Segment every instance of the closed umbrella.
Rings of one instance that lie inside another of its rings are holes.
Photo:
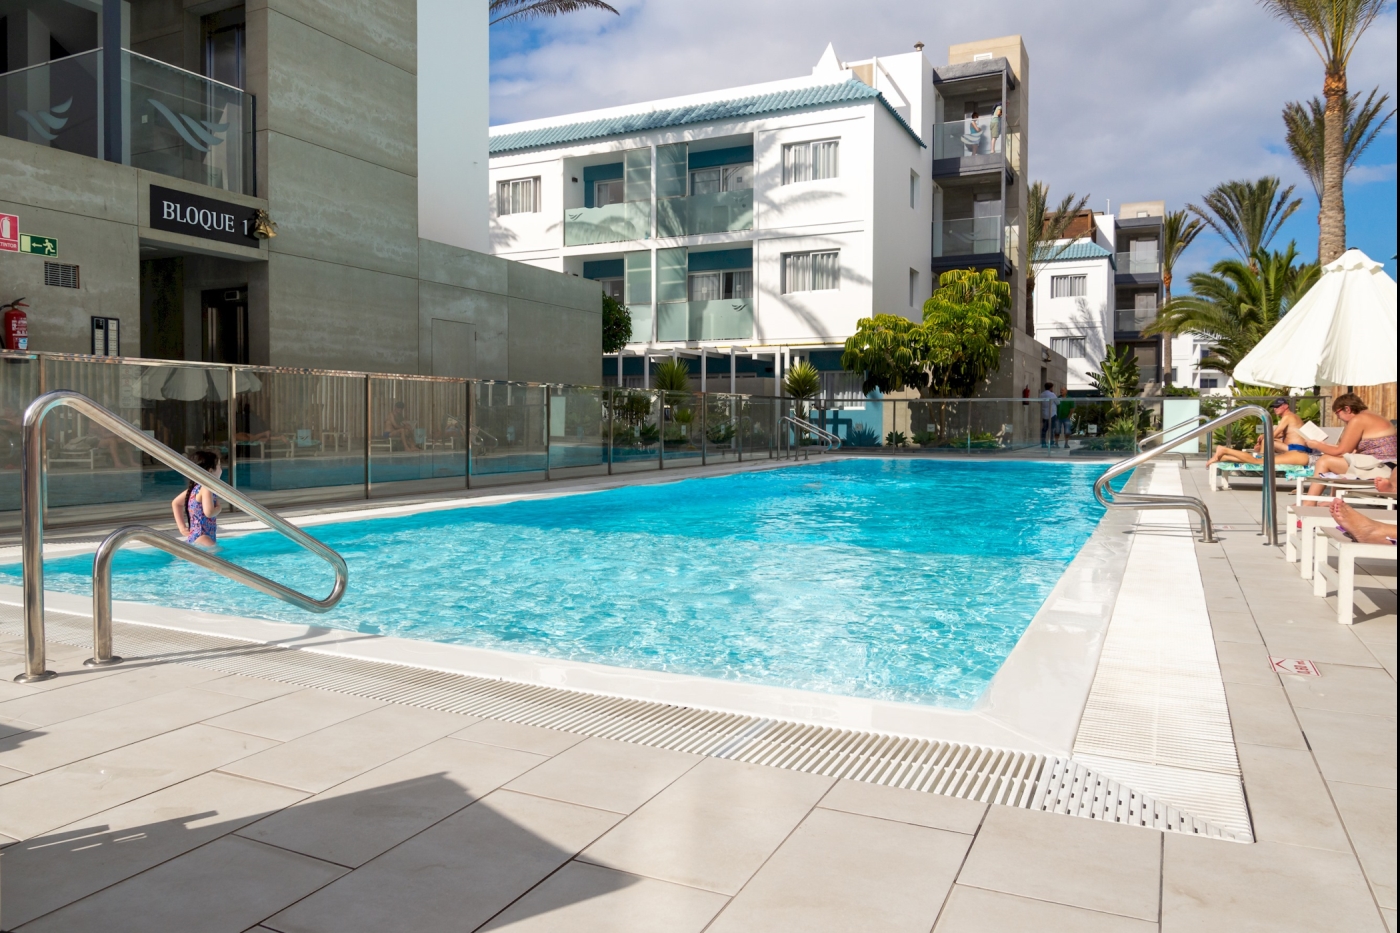
[[[1383,265],[1371,259],[1358,249],[1351,249],[1324,267],[1318,282],[1236,366],[1233,373],[1236,382],[1285,388],[1318,386],[1375,385],[1397,381],[1397,283],[1385,273]]]

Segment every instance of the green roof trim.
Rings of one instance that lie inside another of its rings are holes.
[[[1103,247],[1090,241],[1078,240],[1065,247],[1063,251],[1043,261],[1051,262],[1062,261],[1078,261],[1112,257],[1112,253]],[[1056,247],[1046,245],[1043,249],[1046,253],[1052,253]]]
[[[857,80],[850,80],[837,84],[800,88],[772,93],[598,119],[584,122],[550,126],[490,137],[489,152],[493,155],[535,148],[557,146],[588,140],[711,121],[755,116],[782,111],[874,99],[878,100],[922,148],[927,146],[919,135],[877,90]]]

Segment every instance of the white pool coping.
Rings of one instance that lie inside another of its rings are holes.
[[[642,670],[420,640],[119,601],[113,604],[113,618],[118,621],[300,649],[317,653],[677,705],[699,709],[748,714],[824,726],[1069,756],[1094,677],[1128,556],[1130,527],[1137,513],[1109,511],[1073,559],[974,707],[965,711],[680,674]],[[576,494],[628,484],[629,476],[607,478],[619,482],[571,484],[550,489],[306,515],[291,519],[300,526],[389,517],[422,512]],[[48,609],[90,618],[90,597],[46,591]],[[93,551],[95,542],[45,546],[46,557]],[[0,584],[0,602],[22,605],[22,588]],[[247,522],[225,528],[226,532],[259,530],[261,523]],[[666,476],[675,482],[733,472]],[[0,561],[17,559],[17,548],[0,549]],[[805,465],[768,463],[754,465],[772,469]]]

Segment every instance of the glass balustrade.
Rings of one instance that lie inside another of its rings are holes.
[[[1001,216],[944,220],[935,224],[935,240],[933,252],[934,257],[990,254],[1003,252],[1004,221]]]
[[[94,50],[0,75],[0,100],[4,107],[4,136],[47,147],[93,157],[101,157],[101,135],[98,117],[101,62],[101,50]]]
[[[1141,332],[1156,321],[1159,311],[1155,308],[1150,309],[1124,308],[1115,310],[1115,332]]]
[[[591,208],[565,208],[565,246],[574,246],[631,241],[647,239],[650,234],[650,216],[649,201],[629,201]]]
[[[966,119],[933,124],[933,159],[965,158],[1003,154],[1012,165],[1017,163],[1019,152],[1019,132],[1007,126],[1002,118],[982,116],[976,121]]]
[[[1117,252],[1115,256],[1115,267],[1117,274],[1150,275],[1159,275],[1161,271],[1161,263],[1159,257],[1154,253],[1145,254],[1125,252]]]
[[[677,342],[700,340],[752,339],[754,331],[753,314],[753,303],[751,299],[724,299],[720,300],[661,303],[659,307],[656,340]]]
[[[753,226],[753,189],[732,190],[657,200],[657,237],[675,237],[750,230]]]

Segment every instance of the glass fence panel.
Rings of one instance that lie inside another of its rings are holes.
[[[123,85],[129,117],[123,163],[237,193],[254,193],[252,148],[254,131],[252,96],[241,90],[130,51],[123,50]]]
[[[663,465],[668,468],[674,466],[691,466],[699,464],[701,457],[702,429],[700,412],[702,397],[697,394],[682,392],[664,392],[663,397],[663,442],[664,446]]]
[[[1154,251],[1144,254],[1129,252],[1117,252],[1115,256],[1115,270],[1117,274],[1156,275],[1161,273],[1161,261]]]
[[[383,378],[372,378],[370,382],[370,413],[369,476],[372,494],[465,487],[466,465],[466,384],[460,382]]]
[[[38,358],[19,353],[0,352],[0,512],[13,512],[13,521],[5,521],[12,516],[0,517],[0,527],[17,528],[22,464],[22,424],[24,411],[39,393],[42,362]]]
[[[933,159],[968,158],[1003,153],[1008,147],[1005,140],[1006,128],[1003,119],[994,115],[983,115],[975,120],[970,117],[964,119],[933,124]]]
[[[780,409],[780,400],[766,397],[752,397],[745,400],[741,407],[739,422],[739,433],[743,459],[762,459],[776,456],[778,440],[777,427]]]
[[[815,425],[840,437],[844,448],[869,448],[881,445],[883,437],[883,405],[879,400],[862,399],[837,402],[824,401],[811,408],[809,420]]]
[[[609,397],[612,432],[612,473],[660,469],[660,407],[657,391],[642,389],[614,389]]]
[[[741,396],[724,394],[709,394],[704,397],[704,437],[706,462],[711,463],[731,462],[739,459],[740,447],[738,430],[740,417],[744,400]]]
[[[45,358],[44,391],[67,389],[86,395],[151,436],[187,457],[200,449],[216,451],[227,464],[229,370],[195,365],[155,365],[98,360]],[[182,476],[73,410],[61,407],[46,418],[47,506],[57,520],[99,520],[150,514],[168,514],[168,503],[186,487]]]
[[[0,75],[0,99],[4,108],[3,132],[5,136],[52,148],[96,158],[101,156],[98,96],[101,50],[94,50]]]
[[[691,235],[729,232],[753,229],[753,190],[749,188],[695,195],[687,198],[685,231]]]
[[[238,369],[235,378],[235,485],[270,503],[361,495],[366,481],[365,442],[365,378],[357,377]]]
[[[471,438],[471,483],[475,486],[545,478],[548,467],[547,442],[547,388],[504,382],[480,382],[474,384]]]
[[[1158,308],[1120,308],[1115,310],[1115,332],[1141,332],[1155,322],[1158,316]]]
[[[549,393],[549,467],[552,477],[605,474],[607,470],[607,424],[604,400],[609,390],[577,387],[552,387]]]
[[[934,257],[1001,253],[1004,222],[1002,216],[991,217],[954,219],[944,220],[935,224],[936,241],[934,247]]]
[[[700,340],[751,339],[754,333],[753,302],[748,299],[725,299],[708,301],[692,301],[688,303],[687,318],[687,337],[680,339]]]

